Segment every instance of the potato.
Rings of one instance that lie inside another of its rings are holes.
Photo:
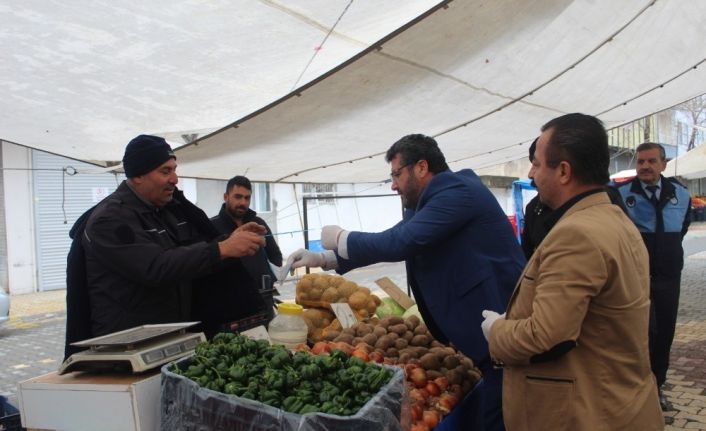
[[[392,332],[390,332],[386,335],[393,341],[396,341],[399,337],[396,333]]]
[[[333,330],[327,331],[323,330],[325,331],[322,331],[323,338],[327,341],[333,341],[337,339],[341,334],[341,333],[342,332]]]
[[[350,281],[340,278],[345,281],[338,285],[338,290],[341,296],[348,298],[349,297],[355,292],[357,288],[356,284]]]
[[[398,338],[400,339],[395,340],[394,345],[395,348],[399,350],[403,350],[404,349],[408,346],[408,342],[403,338]]]
[[[373,333],[368,333],[362,337],[363,342],[371,346],[375,345],[378,339],[378,337]]]
[[[313,282],[313,287],[317,288],[323,291],[327,289],[329,287],[328,282],[324,277],[318,276]]]
[[[378,337],[382,336],[387,334],[387,330],[384,327],[377,325],[373,328],[373,333]]]
[[[390,321],[390,324],[393,325],[403,324],[404,323],[404,319],[402,317],[398,316],[391,316],[389,317]]]
[[[370,289],[366,288],[367,287],[358,286],[356,290],[356,292],[358,292],[362,293],[367,297],[371,295],[371,293]]]
[[[323,292],[323,289],[313,286],[308,290],[308,296],[311,300],[315,300],[316,301],[320,300]]]
[[[343,334],[347,334],[352,336],[353,338],[355,335],[355,329],[352,328],[354,327],[347,327],[349,328],[345,328],[341,331]]]
[[[374,314],[376,312],[377,306],[375,302],[372,297],[373,296],[369,296],[367,302],[366,309],[370,314]]]
[[[369,325],[365,323],[360,323],[360,322],[355,325],[356,329],[356,336],[361,337],[363,337],[368,334],[371,334],[373,331],[372,325]]]
[[[329,281],[329,286],[338,287],[346,281],[343,277],[337,276],[330,276]]]
[[[305,276],[297,283],[296,287],[297,293],[301,290],[309,290],[313,285],[313,279]]]
[[[351,307],[357,310],[365,309],[368,300],[368,296],[361,292],[357,291],[348,298],[348,302]]]
[[[420,357],[420,362],[423,368],[430,370],[440,370],[442,363],[441,359],[443,358],[439,355],[434,353],[428,353]]]
[[[322,332],[322,328],[316,328],[312,331],[308,332],[308,338],[315,342],[321,341],[323,338]]]
[[[414,330],[421,322],[419,318],[415,315],[408,316],[405,322],[410,330]]]
[[[453,369],[460,365],[460,362],[457,357],[452,355],[448,355],[443,358],[443,366],[449,369]]]
[[[433,347],[445,347],[445,345],[437,340],[433,339],[435,340],[432,340],[430,346]]]
[[[383,356],[397,358],[399,355],[399,353],[397,349],[393,347],[389,347],[385,352],[385,355]]]
[[[415,335],[409,343],[413,346],[428,346],[428,345],[430,341],[430,337],[427,335]]]
[[[413,339],[414,335],[415,334],[411,331],[406,331],[402,338],[404,338],[408,343]]]
[[[413,331],[415,335],[424,335],[428,333],[428,330],[425,324],[420,324]]]
[[[324,290],[320,300],[331,303],[335,303],[338,299],[339,298],[339,294],[335,287],[329,287]]]
[[[432,380],[438,378],[438,377],[442,377],[445,375],[441,372],[436,370],[429,370],[429,368],[426,372],[428,379]]]
[[[345,342],[351,345],[354,339],[353,335],[343,332],[333,341],[340,342]]]
[[[463,373],[459,372],[454,369],[454,370],[447,371],[446,376],[450,384],[460,384],[464,381],[464,377]]]
[[[396,324],[388,327],[388,332],[393,332],[400,336],[404,335],[407,331],[407,326],[404,324]]]
[[[398,362],[404,364],[408,363],[412,356],[411,356],[409,352],[405,351],[400,351]]]
[[[386,350],[391,346],[393,342],[389,336],[390,335],[386,335],[379,338],[378,339],[374,347]]]
[[[376,307],[378,307],[382,302],[380,298],[376,295],[375,294],[371,294],[370,296],[373,300],[375,304]]]

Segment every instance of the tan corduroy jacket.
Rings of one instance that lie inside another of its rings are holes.
[[[655,380],[651,372],[648,351],[648,326],[650,305],[648,255],[641,237],[634,225],[617,206],[612,205],[607,195],[601,191],[581,199],[564,214],[540,245],[526,266],[508,306],[506,320],[499,320],[492,326],[489,340],[491,356],[505,364],[503,386],[503,412],[507,431],[562,430],[638,430],[643,431],[664,429],[664,423],[659,404]],[[576,341],[576,346],[565,354],[541,363],[533,363],[532,358],[565,341]]]

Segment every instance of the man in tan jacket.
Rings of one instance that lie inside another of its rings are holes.
[[[605,129],[597,118],[581,114],[569,114],[552,120],[543,126],[529,175],[537,185],[540,200],[552,210],[552,217],[547,221],[549,232],[529,261],[516,287],[505,315],[484,311],[483,331],[489,341],[491,358],[504,367],[503,406],[505,424],[508,431],[553,430],[660,430],[664,428],[655,380],[650,368],[648,345],[649,297],[649,278],[648,255],[639,232],[619,207],[612,205],[603,187],[608,181],[609,154]]]

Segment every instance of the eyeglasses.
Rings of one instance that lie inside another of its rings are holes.
[[[404,165],[400,167],[396,170],[391,171],[390,174],[390,178],[392,181],[396,181],[398,177],[402,174],[403,169],[411,165],[413,165],[417,162],[412,162]]]

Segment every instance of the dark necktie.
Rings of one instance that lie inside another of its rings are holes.
[[[657,185],[650,185],[646,186],[646,189],[651,192],[650,202],[656,207],[657,207],[658,203],[658,199],[656,193],[659,188]]]

